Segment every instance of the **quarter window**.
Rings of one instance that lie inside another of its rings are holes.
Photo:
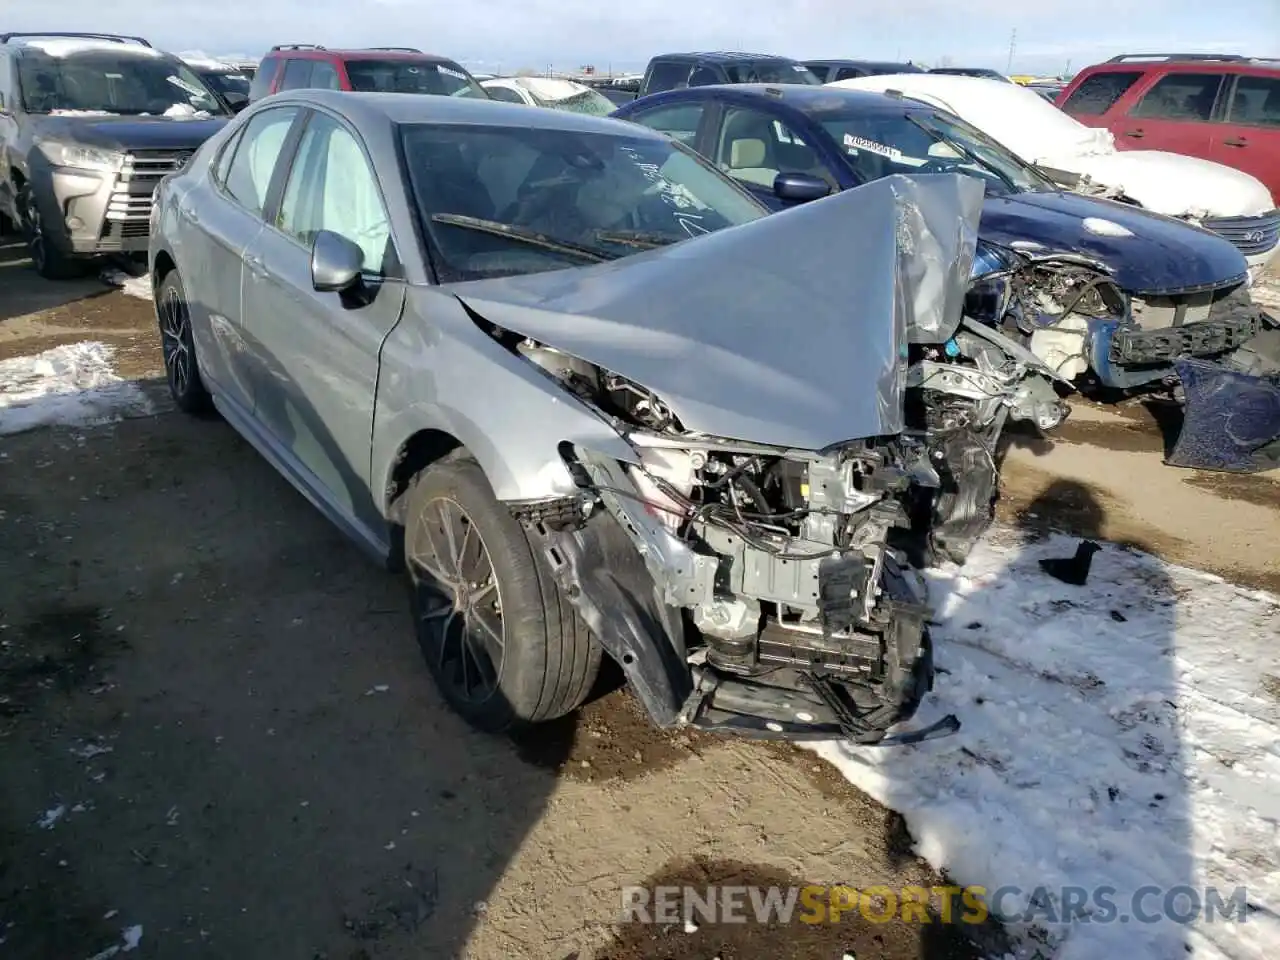
[[[1229,122],[1238,124],[1269,127],[1280,127],[1280,80],[1266,77],[1241,75],[1237,77],[1235,90],[1230,107]]]
[[[364,271],[371,274],[383,274],[391,231],[376,177],[357,139],[345,126],[325,115],[316,113],[303,134],[280,209],[277,226],[307,246],[313,243],[318,232],[325,230],[341,235],[359,245],[364,252]]]
[[[1217,74],[1170,73],[1164,76],[1148,91],[1130,112],[1131,116],[1166,120],[1209,122],[1212,118],[1213,110],[1223,75]]]
[[[507,102],[521,104],[525,104],[525,102],[517,92],[510,88],[502,86],[491,86],[484,88],[491,99]]]
[[[630,118],[635,122],[668,135],[688,145],[694,145],[705,107],[701,102],[656,108],[636,115]]]
[[[1076,89],[1065,103],[1063,109],[1070,114],[1095,116],[1104,114],[1121,99],[1127,90],[1142,76],[1141,72],[1108,72],[1094,73],[1085,79]]]
[[[266,110],[254,116],[245,127],[227,173],[224,186],[229,195],[252,213],[259,216],[263,213],[276,164],[285,140],[297,113],[297,107],[280,107]]]
[[[212,176],[215,182],[221,186],[225,186],[229,169],[240,140],[245,132],[243,127],[232,135],[222,149],[213,167]]]

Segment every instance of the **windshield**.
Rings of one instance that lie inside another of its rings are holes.
[[[98,113],[128,115],[188,115],[195,113],[226,115],[227,111],[199,77],[187,66],[175,60],[154,54],[120,53],[109,50],[92,50],[57,57],[29,50],[18,60],[18,76],[23,106],[29,113]]]
[[[241,95],[247,100],[249,93],[251,78],[245,73],[205,72],[200,75],[207,85],[223,96],[232,95]]]
[[[1004,148],[965,123],[951,116],[921,110],[909,113],[884,113],[833,118],[824,115],[822,125],[835,142],[848,166],[864,183],[896,173],[962,173],[985,181],[988,193],[998,195],[1052,188],[1049,182]]]
[[[441,279],[462,280],[540,272],[620,257],[758,219],[768,212],[714,168],[674,141],[622,134],[516,127],[420,125],[403,126],[402,141],[406,171],[421,221],[434,242]]]
[[[488,100],[487,95],[462,67],[452,63],[409,59],[348,59],[345,64],[352,90],[364,92],[391,92],[471,97]]]
[[[815,74],[802,64],[786,60],[773,60],[771,61],[755,61],[738,64],[726,64],[725,69],[731,83],[756,83],[822,85]]]
[[[561,110],[598,116],[608,116],[615,108],[614,104],[600,93],[592,89],[587,89],[566,98],[552,99],[542,97],[534,90],[529,91],[536,102],[541,106]]]

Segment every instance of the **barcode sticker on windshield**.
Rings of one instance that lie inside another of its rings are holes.
[[[438,66],[437,69],[439,73],[457,79],[462,80],[466,79],[466,75],[462,72],[443,66]]]
[[[794,64],[792,69],[797,72],[805,72],[809,69],[805,66],[800,64]]]
[[[866,151],[897,160],[902,157],[901,150],[864,138],[845,134],[843,138],[843,144],[848,152],[855,153]]]

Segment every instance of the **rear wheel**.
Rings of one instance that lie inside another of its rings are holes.
[[[435,683],[450,706],[474,727],[491,733],[551,720],[571,712],[584,701],[598,673],[603,652],[584,624],[560,593],[542,556],[534,551],[522,527],[495,495],[477,462],[460,455],[440,462],[418,476],[407,495],[405,550],[417,638]]]
[[[164,365],[170,394],[178,408],[190,414],[207,414],[212,408],[212,400],[202,381],[197,364],[191,326],[189,305],[178,273],[175,269],[164,276],[156,296],[156,312],[160,331]]]

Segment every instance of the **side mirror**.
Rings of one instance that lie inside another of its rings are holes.
[[[312,248],[311,269],[313,288],[319,292],[345,292],[356,286],[361,280],[364,257],[362,249],[352,241],[334,232],[322,230],[317,234]]]
[[[781,172],[775,178],[772,189],[779,199],[797,202],[807,202],[825,197],[831,192],[831,185],[821,178],[810,174]]]

